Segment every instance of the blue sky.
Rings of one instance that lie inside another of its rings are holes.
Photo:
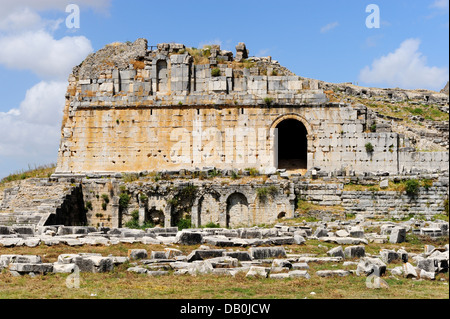
[[[0,138],[0,178],[30,166],[56,162],[65,89],[71,68],[78,64],[91,52],[99,50],[108,43],[131,41],[141,38],[147,38],[150,46],[165,42],[175,42],[195,47],[213,43],[220,44],[223,49],[234,51],[238,42],[245,42],[252,56],[271,56],[292,71],[301,76],[332,82],[352,82],[359,85],[377,87],[425,88],[439,91],[448,80],[449,56],[449,0],[367,1],[357,0],[287,1],[231,1],[225,2],[197,1],[87,0],[0,0]],[[70,29],[65,25],[68,15],[65,11],[67,4],[77,4],[80,8],[80,29]],[[380,10],[380,28],[367,28],[366,19],[369,15],[365,8],[370,4],[376,4]]]

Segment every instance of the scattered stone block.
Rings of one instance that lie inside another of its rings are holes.
[[[203,261],[195,261],[191,263],[190,262],[187,268],[188,272],[188,273],[194,276],[212,273],[214,268],[213,267],[211,263],[207,260]]]
[[[344,277],[350,275],[350,273],[349,271],[341,270],[320,270],[322,271],[317,271],[316,274],[317,275],[320,277],[331,277],[335,276]]]
[[[148,254],[146,250],[144,249],[131,249],[129,250],[128,251],[128,256],[129,260],[146,259],[148,256]]]
[[[327,252],[328,255],[334,257],[342,257],[344,260],[345,256],[344,251],[342,247],[340,246],[333,248]]]
[[[399,267],[396,267],[391,270],[391,274],[395,276],[402,276],[403,274],[403,269],[400,265]]]
[[[190,253],[187,257],[187,261],[189,262],[198,261],[211,258],[222,257],[225,251],[224,249],[210,249],[206,250],[198,249],[200,250],[195,250]]]
[[[380,253],[382,261],[388,264],[400,258],[398,253],[392,250],[390,250],[382,249]]]
[[[380,277],[385,273],[386,269],[386,264],[385,264],[378,258],[363,257],[358,263],[356,273],[358,276],[363,275],[369,276],[369,275],[373,274]]]
[[[391,243],[401,243],[406,241],[406,229],[401,227],[394,227],[391,231],[389,239],[390,244]]]
[[[336,236],[341,237],[348,237],[351,235],[345,230],[339,230],[335,232]]]
[[[201,233],[197,232],[181,231],[182,232],[178,232],[175,239],[175,243],[182,245],[194,245],[201,244],[203,239],[203,235]]]
[[[421,268],[420,274],[420,278],[425,279],[431,280],[435,280],[435,273],[433,272],[428,272],[422,269]]]
[[[253,260],[254,259],[258,259],[277,258],[281,258],[286,257],[286,253],[284,247],[253,247],[249,249],[249,253]]]
[[[144,274],[147,273],[148,270],[140,266],[135,266],[137,267],[131,267],[127,269],[128,272],[132,272],[140,274]]]
[[[281,267],[286,267],[290,269],[292,268],[292,263],[289,261],[285,259],[274,259],[272,263],[272,267],[274,268]]]
[[[289,273],[270,273],[269,276],[269,278],[274,279],[284,279],[289,278]]]
[[[417,263],[417,267],[420,269],[424,270],[427,272],[431,272],[435,273],[438,271],[438,267],[436,259],[428,258],[427,259],[423,259],[418,261]]]
[[[403,273],[406,278],[415,278],[417,277],[417,273],[415,268],[409,263],[404,263],[403,266]]]
[[[9,270],[11,271],[15,271],[21,274],[30,273],[37,273],[44,274],[48,273],[53,272],[53,264],[43,263],[10,263],[9,266]]]
[[[258,277],[267,278],[269,272],[268,271],[265,267],[253,266],[251,266],[249,271],[247,272],[246,277]]]
[[[226,256],[238,259],[240,261],[251,261],[252,259],[248,251],[237,251],[229,252],[229,251],[223,253],[223,256]]]
[[[290,269],[295,270],[306,270],[310,269],[309,265],[306,263],[292,263],[292,268]]]
[[[300,235],[296,234],[295,234],[293,238],[294,239],[294,243],[298,245],[304,244],[306,241],[304,237]]]
[[[323,237],[327,237],[328,235],[328,231],[325,229],[321,227],[318,227],[314,233],[314,235],[312,236],[319,238]]]
[[[76,264],[70,264],[72,263],[66,264],[54,263],[53,266],[53,272],[56,273],[73,273],[77,268]]]
[[[356,258],[360,258],[365,256],[365,247],[363,246],[348,246],[350,247],[346,247],[344,251],[345,258],[350,258],[348,259]]]
[[[289,274],[289,278],[301,278],[310,279],[311,277],[306,270],[293,270],[288,273]]]

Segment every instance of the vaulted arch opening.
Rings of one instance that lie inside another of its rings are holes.
[[[277,145],[278,155],[278,168],[281,169],[293,170],[298,169],[307,169],[308,165],[308,132],[304,124],[300,120],[290,118],[280,122],[276,127],[278,135],[278,141]]]

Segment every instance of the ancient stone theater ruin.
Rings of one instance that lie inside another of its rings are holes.
[[[441,112],[448,112],[448,94],[424,90],[379,89],[359,87],[351,84],[332,84],[295,75],[270,57],[251,57],[245,43],[238,43],[235,52],[226,51],[215,45],[197,49],[171,43],[150,46],[144,38],[131,43],[114,43],[88,56],[70,75],[62,124],[61,140],[56,171],[47,182],[35,181],[14,190],[6,190],[0,208],[10,213],[10,218],[23,221],[31,218],[40,224],[83,224],[119,227],[136,216],[141,225],[147,222],[171,227],[188,217],[196,227],[213,223],[225,227],[250,226],[275,222],[281,218],[294,218],[300,201],[309,201],[321,207],[339,207],[341,212],[402,217],[409,214],[433,215],[442,212],[448,193],[448,124],[430,126],[424,134],[407,128],[403,120],[376,112],[367,105],[382,102],[393,104],[431,105]],[[348,184],[388,185],[412,178],[427,178],[435,182],[425,191],[422,187],[413,201],[408,194],[389,190],[377,192],[344,188]],[[39,188],[54,196],[27,215],[31,209],[19,204],[16,194],[27,187],[31,189]],[[56,185],[66,185],[63,192]]]

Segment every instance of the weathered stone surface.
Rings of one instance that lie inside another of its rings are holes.
[[[133,272],[139,274],[145,274],[149,271],[148,270],[140,266],[134,266],[136,267],[131,267],[126,270],[129,272]]]
[[[289,272],[289,278],[301,278],[310,279],[311,277],[307,271],[305,270],[293,270]]]
[[[214,268],[213,267],[211,263],[207,260],[203,261],[195,261],[191,263],[187,266],[187,272],[193,276],[212,273]]]
[[[255,248],[253,247],[249,249],[249,253],[253,260],[254,259],[258,259],[277,258],[281,258],[286,257],[286,252],[284,248],[285,247],[259,247]]]
[[[320,277],[331,277],[335,276],[344,277],[350,275],[350,273],[349,271],[341,270],[323,270],[315,272],[317,273],[315,274]]]
[[[248,251],[235,251],[231,252],[227,251],[229,252],[223,252],[223,256],[227,256],[235,258],[239,260],[240,261],[251,261],[252,259]]]
[[[218,257],[222,257],[223,255],[226,251],[223,249],[212,249],[204,250],[198,249],[200,250],[195,250],[190,253],[187,257],[187,261],[190,262],[201,260]]]
[[[128,258],[131,260],[144,259],[148,257],[148,253],[147,250],[143,249],[132,249],[128,251]]]
[[[53,272],[56,273],[73,273],[77,268],[76,264],[69,263],[67,264],[54,263],[53,266]]]
[[[389,241],[391,243],[400,243],[405,242],[406,238],[406,229],[401,227],[394,227],[391,232],[390,234]]]
[[[409,263],[404,263],[403,266],[403,273],[406,278],[415,278],[417,277],[417,273],[414,267]]]
[[[363,257],[359,262],[357,266],[356,274],[359,276],[362,275],[368,276],[372,274],[382,277],[381,276],[385,273],[386,269],[386,264],[385,264],[378,258]]]
[[[435,273],[433,272],[428,272],[422,269],[420,271],[420,278],[431,280],[435,280]]]
[[[342,257],[344,260],[345,256],[344,251],[342,247],[340,246],[333,248],[327,252],[328,255],[334,257]]]
[[[47,274],[45,273],[53,272],[53,264],[35,263],[10,263],[9,266],[9,270],[11,271],[15,271],[19,273],[34,273]]]
[[[201,244],[203,239],[203,235],[200,233],[196,232],[184,231],[180,231],[182,232],[177,233],[176,237],[175,242],[182,245],[194,245]]]
[[[360,258],[365,256],[365,247],[363,246],[349,246],[344,249],[344,252],[345,258],[350,258],[348,259],[356,258]]]
[[[306,270],[310,269],[309,265],[306,263],[292,263],[292,270]]]
[[[265,267],[251,266],[249,270],[246,275],[246,277],[258,277],[267,278],[269,272]]]
[[[380,251],[381,259],[383,262],[388,264],[398,259],[400,259],[400,257],[398,253],[392,250],[390,250],[384,249]]]

